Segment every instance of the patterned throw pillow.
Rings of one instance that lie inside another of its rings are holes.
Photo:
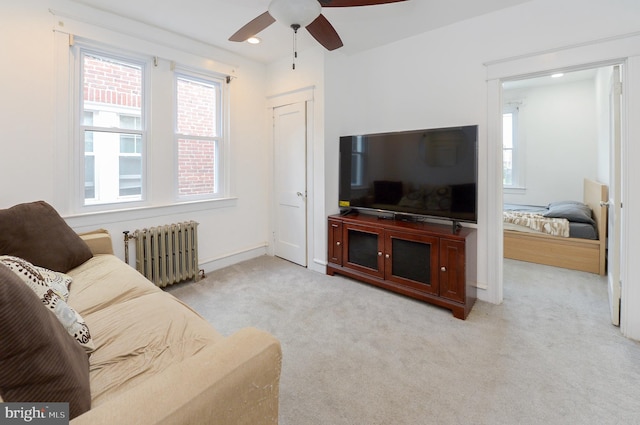
[[[0,262],[13,271],[25,283],[32,289],[41,300],[45,306],[53,312],[70,335],[74,337],[79,344],[88,352],[94,351],[95,347],[89,331],[89,329],[81,315],[68,305],[64,297],[57,293],[64,284],[66,275],[53,277],[58,281],[54,286],[58,289],[54,289],[40,271],[38,267],[21,258],[10,256],[0,256]],[[45,275],[50,277],[49,270],[45,270]]]
[[[59,272],[54,271],[38,266],[33,266],[38,271],[45,281],[58,296],[62,298],[65,302],[68,301],[69,295],[69,287],[73,279],[69,275]]]

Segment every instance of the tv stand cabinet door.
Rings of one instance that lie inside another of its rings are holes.
[[[385,279],[406,286],[414,288],[422,292],[438,295],[439,291],[438,253],[439,247],[439,238],[434,236],[415,233],[408,233],[393,231],[387,231],[385,235]]]
[[[463,303],[465,303],[466,275],[465,268],[466,270],[465,243],[463,242],[442,238],[440,241],[440,274],[439,278],[440,286],[440,296],[444,298]]]
[[[343,225],[341,221],[332,219],[329,219],[328,224],[328,262],[338,265],[342,266],[343,250]]]
[[[383,229],[378,227],[369,226],[346,222],[343,222],[343,243],[342,252],[343,257],[342,266],[348,268],[382,279],[384,276],[384,269],[383,252],[384,246]]]

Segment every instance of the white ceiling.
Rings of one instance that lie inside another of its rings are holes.
[[[179,1],[157,0],[71,0],[85,5],[125,17],[195,39],[261,62],[268,63],[292,54],[293,44],[293,34],[291,29],[276,22],[257,35],[263,40],[259,45],[231,42],[227,39],[243,25],[267,10],[270,0],[183,0]],[[346,54],[351,54],[409,37],[457,22],[530,1],[526,0],[409,0],[404,2],[372,6],[354,7],[323,8],[322,12],[335,28],[343,40],[344,46],[338,50]],[[305,31],[300,31],[297,42],[299,52],[318,43]]]

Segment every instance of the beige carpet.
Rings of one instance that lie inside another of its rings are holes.
[[[455,319],[448,310],[426,304],[343,277],[329,277],[267,255],[211,273],[201,282],[176,285],[168,290],[197,310],[223,334],[230,334],[243,327],[255,326],[269,331],[279,338],[284,352],[280,394],[280,425],[511,424],[640,424],[640,343],[626,339],[609,323],[606,280],[596,275],[505,260],[504,304],[498,306],[478,301],[466,321]]]

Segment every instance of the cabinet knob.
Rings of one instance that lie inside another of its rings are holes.
[[[389,259],[387,258],[390,258],[390,256],[391,255],[387,254],[386,253],[385,258]]]
[[[335,243],[337,244],[335,245],[340,246],[341,244],[341,242],[339,241]]]
[[[382,256],[383,254],[383,253],[379,251],[378,254],[378,256]]]
[[[439,269],[443,272],[446,272],[447,270],[445,266],[443,266]]]

